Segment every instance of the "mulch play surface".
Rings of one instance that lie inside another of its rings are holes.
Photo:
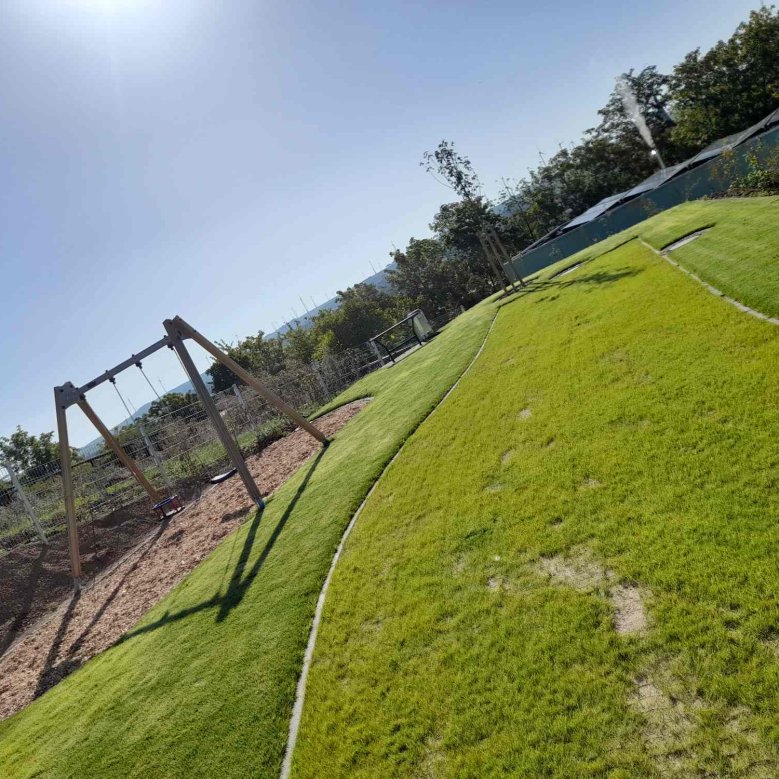
[[[0,699],[0,719],[11,716],[99,652],[114,644],[141,616],[186,576],[222,539],[243,522],[253,507],[238,476],[209,488],[183,512],[164,523],[151,522],[130,509],[124,522],[115,519],[96,555],[94,540],[83,539],[85,576],[91,577],[80,593],[73,596],[65,538],[60,536],[44,551],[30,546],[0,560],[0,568],[14,562],[14,576],[0,570]],[[320,447],[317,441],[299,428],[246,461],[265,496],[277,489]],[[366,399],[352,402],[320,418],[316,424],[328,435],[334,434],[370,401]]]

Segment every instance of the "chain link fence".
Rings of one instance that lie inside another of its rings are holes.
[[[136,461],[151,483],[163,494],[179,494],[187,500],[197,496],[207,480],[231,467],[226,453],[199,399],[160,416],[146,415],[114,433],[124,449]],[[72,466],[82,550],[87,556],[121,542],[121,532],[111,541],[109,535],[129,519],[153,524],[149,497],[101,440],[78,454]],[[65,511],[59,462],[16,472],[10,464],[0,463],[0,557],[25,544],[50,542],[65,531]],[[389,362],[369,343],[316,363],[293,365],[275,376],[261,376],[262,383],[306,415],[313,412],[360,378]],[[255,453],[293,429],[293,425],[248,387],[236,385],[213,395],[217,408],[245,454]],[[455,309],[431,321],[436,330],[461,312]]]

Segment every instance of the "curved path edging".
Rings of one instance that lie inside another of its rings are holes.
[[[764,313],[750,307],[727,295],[692,272],[670,257],[669,253],[665,250],[658,250],[643,239],[639,238],[640,243],[673,266],[687,275],[700,284],[712,294],[722,299],[735,307],[741,311],[756,318],[774,325],[779,326],[779,318],[772,317]]]
[[[482,353],[496,321],[500,308],[497,308],[479,348],[464,370],[440,400],[409,434],[373,483],[348,524],[340,540],[318,598],[305,652],[300,676],[298,682],[289,727],[287,743],[279,779],[289,779],[292,767],[292,759],[297,741],[304,706],[307,681],[328,589],[346,542],[364,507],[384,475],[403,451],[407,443],[425,422],[435,413],[458,386]]]

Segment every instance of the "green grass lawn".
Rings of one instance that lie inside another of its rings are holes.
[[[494,304],[486,302],[458,318],[428,345],[392,367],[373,373],[353,386],[338,402],[374,395],[374,401],[339,433],[323,455],[307,463],[270,501],[260,522],[256,517],[225,540],[179,587],[147,614],[125,640],[88,663],[19,714],[0,724],[0,775],[4,777],[197,777],[276,777],[280,769],[294,693],[316,600],[336,547],[348,521],[390,458],[464,370],[482,341],[495,312]]]
[[[779,314],[777,198],[691,203],[666,212],[540,273],[534,288],[505,301],[486,349],[460,387],[411,439],[369,500],[333,578],[315,655],[294,765],[295,776],[544,777],[779,777],[779,568],[775,560],[779,533],[779,330],[727,306],[631,237],[639,236],[657,249],[701,227],[715,227],[673,257],[725,292],[769,314]],[[278,776],[294,693],[316,599],[341,533],[375,478],[468,364],[485,335],[496,305],[488,302],[456,320],[429,346],[357,383],[328,407],[370,394],[375,398],[320,457],[303,467],[271,500],[265,513],[242,526],[119,643],[0,727],[1,777],[213,777]],[[636,634],[617,635],[627,604],[649,623]],[[550,280],[553,272],[589,260],[571,274]]]
[[[293,777],[777,777],[779,767],[779,329],[738,312],[634,240],[508,302],[501,310],[484,352],[458,388],[408,442],[367,503],[333,578],[314,657],[293,768]],[[640,227],[645,240],[662,244],[705,223],[719,225],[678,257],[725,291],[758,302],[766,312],[777,303],[774,200],[695,204],[673,211],[670,226],[659,217]],[[641,604],[648,622],[635,633],[617,634],[626,614],[641,617]],[[624,238],[592,250],[593,257]]]
[[[676,207],[653,217],[540,271],[536,276],[545,280],[555,273],[609,251],[634,237],[639,237],[658,250],[691,233],[713,227],[695,240],[671,252],[672,258],[727,295],[770,316],[779,317],[779,197],[757,197],[694,201]]]

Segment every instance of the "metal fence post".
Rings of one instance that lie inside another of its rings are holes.
[[[331,392],[318,363],[314,362],[311,367],[317,379],[323,393],[323,397],[325,401],[329,400],[332,396]]]
[[[247,409],[247,404],[239,387],[237,383],[234,383],[232,387],[233,391],[241,406],[244,411],[248,410]]]
[[[48,539],[44,530],[32,506],[23,489],[11,464],[3,461],[2,465],[9,475],[13,488],[29,517],[36,532],[44,544],[48,544]]]
[[[147,433],[141,421],[139,419],[137,423],[142,437],[143,441],[160,473],[163,483],[171,490],[172,484],[166,470],[162,456]]]

